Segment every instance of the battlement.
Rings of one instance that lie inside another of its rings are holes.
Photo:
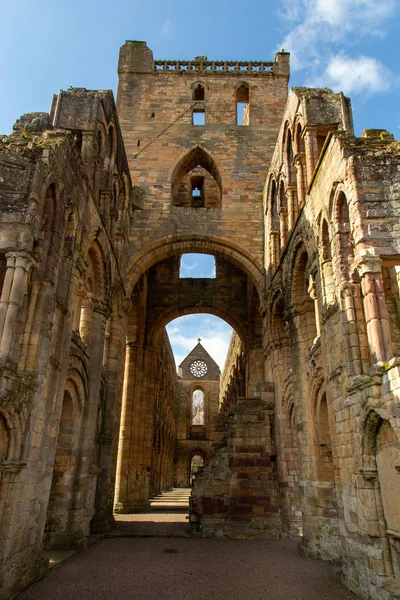
[[[232,76],[243,75],[270,75],[289,76],[289,53],[282,51],[277,53],[274,61],[209,61],[207,56],[198,56],[191,60],[154,60],[152,51],[144,41],[127,41],[121,48],[120,53],[118,70],[119,74],[124,73],[142,73],[192,74],[205,76],[210,75]]]
[[[197,72],[202,74],[207,74],[207,72],[227,74],[226,73],[262,73],[270,72],[274,66],[274,62],[255,62],[251,61],[249,62],[243,61],[239,62],[231,61],[208,61],[206,56],[200,59],[196,58],[191,61],[176,61],[172,60],[164,61],[163,60],[153,61],[155,71],[160,72],[166,72],[170,73],[175,71],[180,73],[191,72]]]

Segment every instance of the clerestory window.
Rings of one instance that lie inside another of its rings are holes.
[[[236,113],[237,119],[236,124],[243,126],[249,126],[249,87],[243,83],[237,88],[236,93]]]

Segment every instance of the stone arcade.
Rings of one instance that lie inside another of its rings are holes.
[[[13,135],[0,137],[0,369],[0,597],[9,599],[46,571],[43,548],[84,547],[88,534],[113,529],[113,506],[120,512],[138,511],[155,494],[172,486],[187,486],[193,456],[206,463],[196,479],[191,500],[191,526],[200,535],[244,537],[302,537],[302,550],[312,556],[341,563],[345,584],[363,598],[385,600],[399,598],[400,566],[400,372],[400,198],[399,145],[387,131],[369,130],[354,138],[350,101],[341,94],[324,89],[291,88],[288,96],[289,54],[280,51],[273,62],[218,62],[200,56],[191,61],[158,61],[144,42],[128,42],[120,49],[118,103],[110,92],[72,88],[53,97],[50,113],[25,114],[15,125]],[[199,343],[177,374],[165,327],[175,317],[202,311],[224,318],[235,330],[222,376]],[[180,279],[180,257],[187,252],[212,254],[216,262],[216,279]]]

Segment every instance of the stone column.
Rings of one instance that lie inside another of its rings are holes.
[[[32,265],[34,261],[33,257],[27,252],[22,251],[20,252],[9,252],[6,254],[7,266],[0,304],[0,357],[4,357],[8,356],[12,341],[18,312],[23,303],[29,269]]]
[[[124,377],[121,416],[121,424],[119,436],[119,442],[117,464],[115,499],[116,503],[115,506],[116,512],[128,513],[127,500],[129,485],[129,452],[132,433],[131,429],[133,409],[135,373],[137,354],[137,344],[131,340],[126,343]]]
[[[279,263],[280,255],[280,254],[279,231],[271,231],[270,234],[270,263],[273,267],[277,267]]]
[[[307,181],[310,182],[314,173],[315,168],[318,161],[319,153],[317,140],[316,129],[309,126],[308,125],[304,135],[305,150],[306,158],[306,163]]]
[[[84,436],[81,443],[81,467],[79,473],[79,485],[81,489],[83,526],[85,536],[90,534],[90,522],[95,513],[94,506],[97,479],[99,472],[98,465],[95,464],[97,459],[95,441],[97,430],[97,421],[102,379],[102,365],[104,349],[105,328],[107,317],[107,309],[99,302],[95,302],[91,318],[90,342],[88,346],[89,363],[88,370],[89,395],[84,415]],[[79,520],[79,508],[76,513]],[[78,530],[81,524],[77,523]],[[86,494],[82,491],[86,490]]]
[[[311,298],[314,302],[315,323],[316,327],[316,338],[320,337],[320,316],[319,312],[318,299],[316,291],[316,283],[314,278],[310,273],[308,292]]]
[[[381,261],[380,257],[372,256],[365,256],[359,261],[358,265],[361,277],[361,287],[364,298],[364,308],[367,327],[367,333],[370,350],[372,356],[373,362],[384,362],[389,360],[392,354],[390,329],[385,299],[381,267]]]
[[[298,215],[297,192],[297,187],[294,183],[288,186],[287,195],[288,193],[288,230],[289,232],[293,230]]]
[[[124,317],[114,314],[108,321],[109,325],[108,330],[109,340],[108,347],[104,351],[103,363],[106,373],[106,379],[103,421],[103,430],[97,435],[98,451],[98,465],[100,469],[97,484],[95,504],[95,515],[91,523],[91,532],[106,532],[114,525],[113,507],[115,480],[115,473],[118,445],[118,438],[120,426],[122,392],[125,357],[125,335],[126,323]]]
[[[295,166],[297,174],[296,178],[297,180],[297,187],[298,207],[300,208],[304,205],[305,199],[305,190],[306,186],[305,173],[305,159],[304,154],[298,154],[295,161]]]
[[[361,375],[364,371],[364,363],[368,363],[368,358],[365,351],[366,349],[359,331],[359,319],[363,319],[362,310],[361,312],[360,285],[345,281],[340,285],[340,298],[341,318],[343,326],[347,359],[347,364],[351,375]]]
[[[82,302],[82,306],[81,310],[79,331],[83,340],[86,344],[89,344],[94,316],[94,309],[93,294],[87,294],[84,298]]]
[[[288,221],[287,223],[288,215],[288,210],[285,208],[281,208],[279,212],[280,224],[280,243],[282,251],[285,247],[287,242],[288,234]]]

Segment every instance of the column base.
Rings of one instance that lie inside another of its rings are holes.
[[[116,525],[114,516],[113,515],[109,517],[104,519],[92,519],[90,526],[91,533],[95,534],[102,533],[106,533],[115,528],[115,524]]]

